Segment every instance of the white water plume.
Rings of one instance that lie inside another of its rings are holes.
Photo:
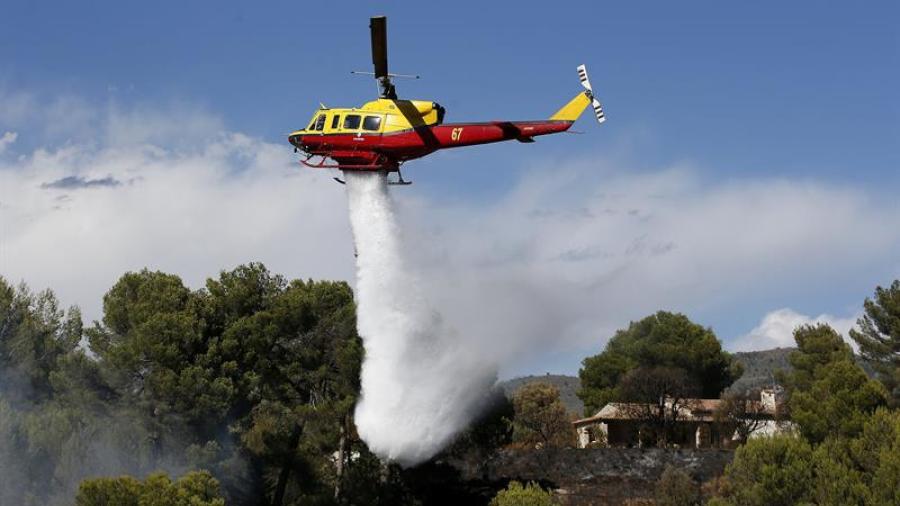
[[[346,172],[350,216],[357,252],[357,279],[358,330],[364,342],[366,354],[361,373],[362,393],[354,415],[360,436],[378,456],[406,465],[415,465],[435,455],[475,416],[496,377],[494,364],[473,350],[473,339],[463,339],[429,302],[425,273],[412,269],[403,257],[414,246],[404,244],[384,174]]]

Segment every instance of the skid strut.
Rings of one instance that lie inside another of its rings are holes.
[[[402,186],[411,185],[413,181],[407,181],[402,178],[402,175],[399,170],[397,170],[398,176],[398,181],[392,181],[388,180],[387,185],[398,185]],[[333,177],[334,180],[344,186],[347,182],[343,180],[338,177]]]

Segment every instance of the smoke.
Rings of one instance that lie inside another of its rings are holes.
[[[364,341],[366,353],[361,376],[362,391],[355,415],[359,434],[378,456],[406,465],[414,465],[430,458],[444,447],[476,415],[496,377],[496,366],[490,356],[479,353],[479,336],[463,334],[433,306],[429,296],[428,272],[412,264],[405,256],[415,251],[415,247],[404,242],[384,174],[346,172],[346,178],[351,224],[357,250],[357,267],[358,329]]]

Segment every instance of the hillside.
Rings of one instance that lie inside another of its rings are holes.
[[[732,390],[746,390],[773,385],[775,371],[780,370],[789,371],[791,368],[787,357],[796,348],[776,348],[772,349],[748,352],[740,352],[734,353],[734,358],[744,366],[744,374],[731,386]]]
[[[511,397],[513,393],[521,387],[528,383],[537,382],[549,383],[557,387],[560,391],[561,399],[569,412],[581,418],[584,410],[583,402],[577,397],[577,392],[580,388],[580,380],[577,376],[557,375],[545,374],[547,375],[535,375],[516,378],[501,382],[497,385],[503,389],[504,393],[507,397]]]
[[[734,354],[736,359],[744,366],[744,374],[731,387],[745,390],[771,385],[774,372],[780,369],[787,370],[791,368],[786,358],[794,348],[775,348],[775,349],[747,352],[738,352]],[[577,392],[580,388],[580,379],[576,376],[546,374],[548,375],[534,375],[516,378],[500,382],[499,386],[509,398],[519,387],[534,381],[549,383],[555,385],[560,391],[562,401],[570,412],[579,417],[583,415],[584,405],[578,397]]]

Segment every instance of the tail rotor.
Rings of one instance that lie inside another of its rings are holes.
[[[579,78],[582,85],[585,89],[585,92],[588,98],[591,99],[591,103],[594,110],[597,121],[601,124],[606,120],[600,101],[594,96],[592,87],[589,80],[586,69],[586,65],[582,64],[577,67]]]

